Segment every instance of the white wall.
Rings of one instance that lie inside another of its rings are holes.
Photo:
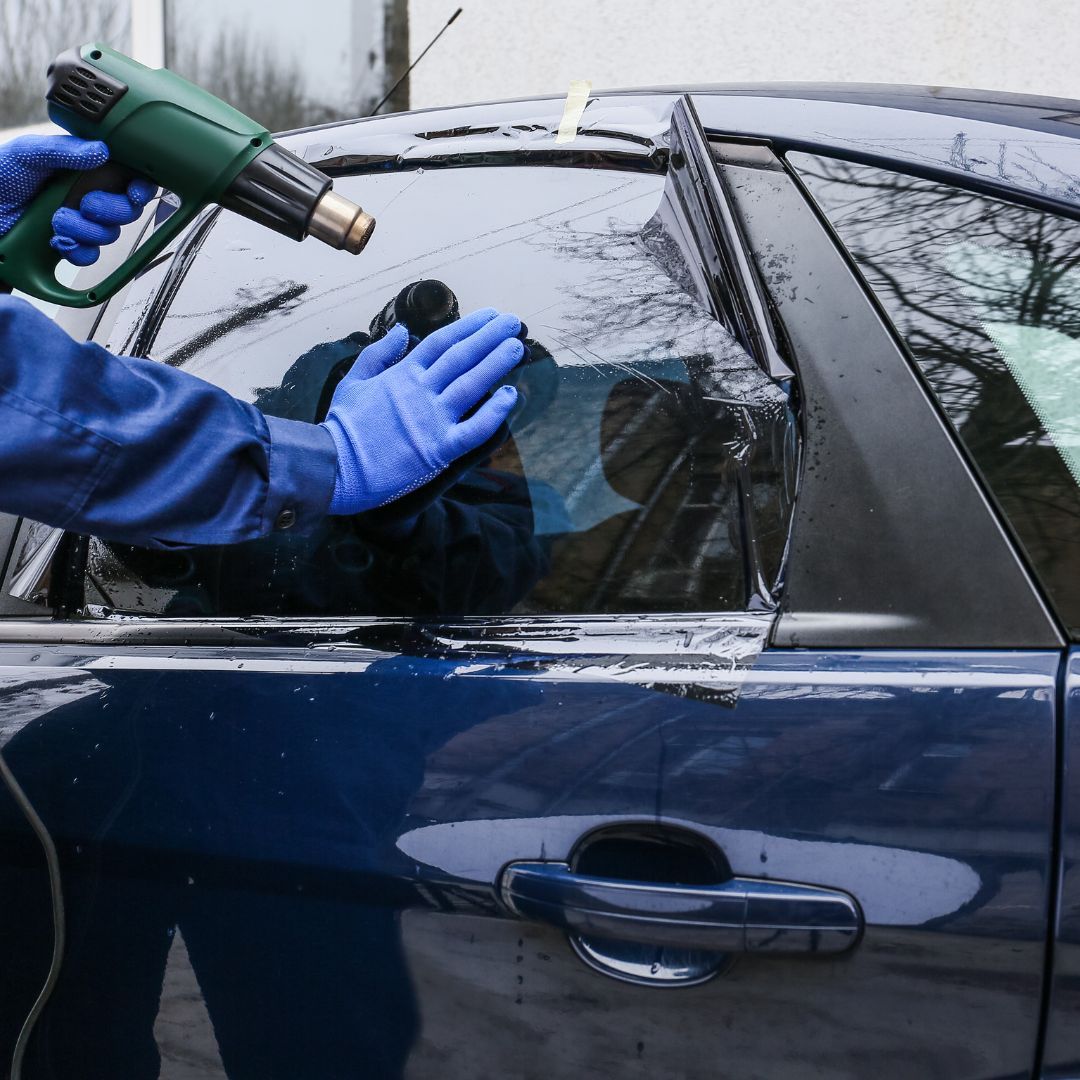
[[[412,108],[549,93],[564,94],[571,78],[590,79],[596,89],[625,86],[760,81],[846,81],[910,83],[1012,90],[1080,99],[1080,0],[684,0],[459,0],[465,11],[417,68],[411,79]],[[414,59],[458,4],[456,0],[409,0],[410,50]]]

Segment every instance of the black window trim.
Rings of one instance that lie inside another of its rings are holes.
[[[333,618],[251,616],[196,619],[113,614],[60,620],[42,616],[0,619],[0,646],[56,647],[88,646],[107,656],[117,649],[211,649],[215,657],[225,651],[284,650],[307,653],[331,648],[340,654],[352,650],[364,655],[409,655],[426,658],[501,659],[511,664],[526,655],[529,663],[560,663],[560,657],[617,656],[631,659],[629,664],[610,673],[651,687],[656,681],[656,666],[699,665],[704,657],[717,657],[717,677],[732,674],[730,633],[744,636],[754,657],[767,644],[778,617],[776,612],[733,611],[612,615],[581,615],[477,616],[443,621],[385,616],[353,616]]]
[[[792,378],[794,373],[785,358],[768,305],[767,296],[751,258],[748,246],[723,178],[714,167],[713,150],[689,95],[676,102],[671,119],[669,176],[682,210],[692,227],[699,254],[708,272],[714,315],[731,331],[765,372],[780,381]]]

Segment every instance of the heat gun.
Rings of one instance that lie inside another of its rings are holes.
[[[332,179],[274,142],[268,129],[168,69],[151,69],[106,46],[92,43],[60,54],[48,69],[47,103],[50,120],[73,135],[106,143],[111,158],[105,166],[85,172],[61,171],[43,188],[14,227],[0,239],[0,282],[44,300],[71,307],[88,307],[107,299],[147,265],[205,206],[215,203],[296,240],[311,236],[356,255],[365,247],[374,227],[374,217],[332,191]],[[52,215],[63,205],[78,207],[81,197],[91,190],[122,191],[133,177],[142,176],[179,198],[179,207],[115,270],[93,287],[77,290],[57,282],[54,271],[62,256],[49,247]]]

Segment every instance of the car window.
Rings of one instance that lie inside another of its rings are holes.
[[[147,351],[154,358],[208,379],[272,415],[310,421],[321,419],[338,378],[381,325],[379,315],[403,290],[424,282],[462,312],[489,305],[518,314],[528,327],[529,358],[510,377],[523,399],[504,438],[468,465],[385,510],[327,521],[309,536],[284,533],[235,547],[159,552],[94,541],[88,566],[87,600],[109,608],[166,615],[321,614],[434,615],[730,610],[771,603],[790,524],[797,445],[788,387],[769,379],[700,302],[671,215],[663,175],[596,169],[485,167],[385,173],[337,179],[335,189],[374,212],[379,228],[365,253],[356,258],[310,241],[300,245],[223,213],[192,260]]]
[[[1014,532],[1058,614],[1074,636],[1080,633],[1080,224],[1049,213],[978,195],[951,186],[870,167],[799,153],[788,156],[893,321]]]

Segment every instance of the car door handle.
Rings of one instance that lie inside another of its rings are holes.
[[[500,884],[503,903],[519,917],[552,925],[578,936],[684,949],[698,949],[721,953],[841,953],[855,946],[863,930],[863,917],[857,902],[847,893],[815,886],[737,877],[715,885],[684,885],[612,879],[576,874],[563,862],[522,861],[509,864],[503,871]]]

